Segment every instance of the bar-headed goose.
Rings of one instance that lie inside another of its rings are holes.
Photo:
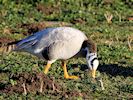
[[[24,51],[32,54],[47,61],[47,65],[44,68],[44,72],[46,75],[48,71],[51,66],[51,64],[55,62],[56,60],[60,60],[62,61],[62,65],[64,72],[64,77],[68,79],[78,79],[78,77],[76,76],[70,76],[67,71],[66,64],[66,60],[73,57],[77,57],[81,56],[86,58],[87,63],[88,67],[92,72],[92,77],[96,78],[95,77],[95,73],[97,68],[99,64],[97,57],[96,45],[91,40],[87,38],[85,34],[79,30],[69,27],[59,27],[55,28],[48,28],[34,34],[26,38],[16,42],[9,43],[7,47],[3,49],[6,51]]]

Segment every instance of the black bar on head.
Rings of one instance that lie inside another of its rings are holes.
[[[96,57],[92,59],[91,64],[93,67],[93,61],[98,59]]]

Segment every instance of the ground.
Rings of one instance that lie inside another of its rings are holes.
[[[132,7],[133,1],[131,0],[91,0],[81,1],[83,0],[47,0],[43,1],[35,0],[16,0],[0,0],[0,40],[0,47],[10,42],[14,41],[19,40],[36,32],[48,27],[67,26],[73,27],[78,29],[84,32],[87,36],[95,41],[97,45],[98,51],[98,58],[100,62],[96,75],[97,79],[91,78],[87,70],[85,59],[81,58],[73,58],[68,61],[67,65],[69,74],[77,75],[81,78],[78,80],[70,80],[64,79],[60,61],[56,61],[52,66],[50,70],[47,75],[44,75],[43,70],[44,65],[46,65],[46,62],[38,58],[27,53],[19,52],[13,52],[9,54],[0,54],[0,99],[34,99],[72,99],[76,100],[89,99],[91,100],[96,99],[133,99],[133,34],[133,16]],[[102,88],[100,83],[98,79],[102,80],[104,89]]]

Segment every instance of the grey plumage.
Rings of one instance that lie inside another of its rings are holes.
[[[39,32],[36,33],[31,36],[28,37],[24,39],[18,43],[17,44],[17,48],[14,50],[24,51],[28,52],[37,56],[44,59],[43,54],[42,56],[42,51],[46,49],[48,49],[48,55],[50,60],[64,59],[68,59],[70,58],[79,52],[84,41],[88,39],[87,38],[84,33],[76,29],[68,27],[60,27],[56,28],[48,28]]]

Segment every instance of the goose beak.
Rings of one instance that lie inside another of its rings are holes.
[[[96,72],[96,70],[94,69],[91,70],[92,76],[94,78],[95,78]]]

